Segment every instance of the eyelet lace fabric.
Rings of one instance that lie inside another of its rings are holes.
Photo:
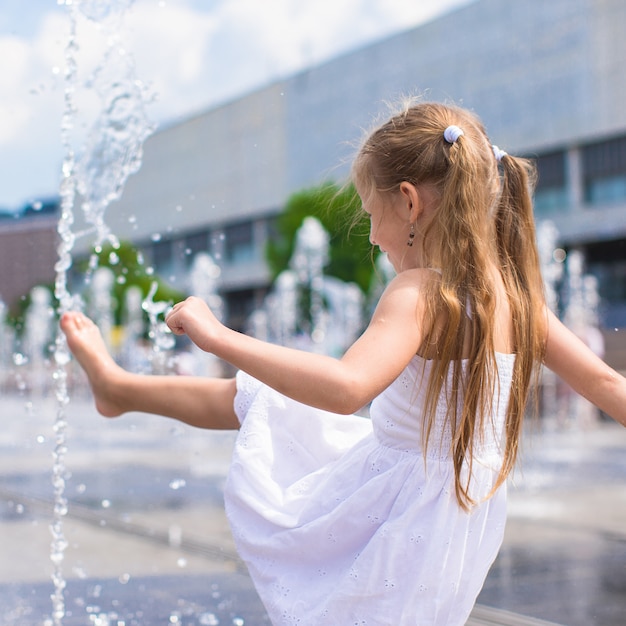
[[[243,373],[238,373],[235,406],[241,425],[225,490],[226,509],[237,546],[274,625],[464,625],[502,541],[506,511],[506,487],[467,513],[458,508],[454,488],[454,471],[449,455],[450,441],[445,422],[446,398],[441,398],[426,457],[422,445],[422,413],[429,362],[416,356],[397,380],[372,403],[369,418],[336,415],[294,402]],[[499,392],[472,470],[472,493],[479,502],[491,491],[501,464],[501,445],[514,359],[513,355],[497,355]]]

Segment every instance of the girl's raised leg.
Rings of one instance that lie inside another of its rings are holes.
[[[93,393],[97,410],[104,416],[115,417],[127,412],[136,411],[171,417],[196,427],[214,429],[239,429],[239,422],[234,412],[233,405],[236,388],[234,379],[205,378],[185,376],[155,376],[130,373],[117,365],[109,353],[99,330],[93,322],[81,313],[72,311],[64,314],[61,320],[61,327],[67,338],[68,347],[86,373]]]

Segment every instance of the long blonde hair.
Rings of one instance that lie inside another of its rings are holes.
[[[448,396],[447,422],[451,431],[456,497],[461,507],[467,511],[474,503],[470,490],[475,444],[479,442],[491,412],[497,384],[497,368],[494,341],[496,298],[488,268],[499,267],[511,310],[515,359],[512,388],[506,414],[503,462],[492,493],[504,482],[515,464],[522,425],[530,391],[544,352],[543,308],[544,296],[536,243],[531,194],[535,176],[534,169],[529,161],[505,154],[498,164],[483,125],[475,115],[462,108],[438,103],[408,101],[402,109],[365,139],[353,164],[352,177],[358,188],[381,194],[396,192],[403,180],[418,186],[425,184],[433,186],[439,194],[439,204],[423,236],[426,267],[441,269],[441,279],[433,283],[427,302],[427,334],[422,346],[436,346],[437,350],[427,385],[423,442],[426,447],[434,423],[437,404],[451,369],[451,385],[445,389]],[[444,140],[444,131],[450,124],[460,127],[464,133],[453,143]],[[434,325],[443,312],[446,323],[443,329]]]

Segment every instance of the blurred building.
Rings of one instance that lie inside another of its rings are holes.
[[[58,204],[56,200],[48,200],[35,202],[26,206],[20,212],[12,214],[4,213],[0,214],[0,300],[15,311],[21,298],[27,296],[32,287],[43,284],[51,284],[56,276],[54,266],[57,259],[56,240],[58,213]]]
[[[137,243],[158,272],[180,287],[195,251],[211,250],[222,267],[223,290],[233,324],[238,325],[262,298],[268,288],[268,272],[264,262],[264,249],[274,219],[291,193],[327,180],[343,179],[356,143],[378,114],[386,114],[384,102],[408,93],[423,94],[429,99],[455,102],[475,110],[482,118],[494,143],[509,152],[537,158],[540,175],[536,198],[537,218],[553,220],[560,233],[560,245],[568,249],[578,248],[586,254],[587,268],[599,278],[603,301],[602,322],[606,328],[626,327],[626,84],[623,67],[626,57],[626,2],[622,0],[477,0],[436,20],[342,56],[229,102],[163,128],[147,140],[142,170],[128,181],[122,200],[108,209],[107,220],[118,237]]]

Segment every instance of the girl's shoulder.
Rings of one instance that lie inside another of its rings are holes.
[[[424,293],[426,289],[440,282],[441,278],[441,273],[439,270],[427,268],[416,268],[403,271],[395,276],[389,283],[385,291],[404,290],[414,290],[418,293]]]
[[[433,288],[440,280],[440,274],[433,270],[422,268],[417,268],[404,271],[396,275],[389,283],[385,289],[379,301],[377,309],[389,313],[390,308],[399,314],[403,312],[415,319],[417,311],[417,318],[420,320],[426,309],[425,305],[428,297],[433,292]]]

